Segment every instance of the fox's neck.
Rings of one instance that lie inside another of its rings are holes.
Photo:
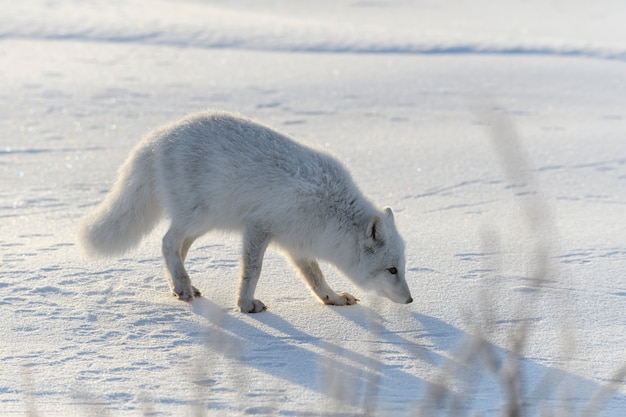
[[[326,225],[317,245],[316,249],[319,258],[324,260],[333,264],[343,271],[351,270],[360,260],[360,243],[362,242],[366,232],[367,226],[372,217],[380,214],[373,205],[362,196],[353,202],[350,207],[338,215],[333,217]]]

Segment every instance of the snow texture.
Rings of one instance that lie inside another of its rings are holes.
[[[513,404],[526,414],[624,416],[626,387],[623,381],[626,358],[626,43],[624,1],[361,1],[42,1],[0,2],[0,381],[0,416],[109,415],[113,416],[246,415],[312,416],[505,415]],[[307,143],[324,148],[344,162],[365,194],[380,206],[393,206],[399,230],[407,243],[407,278],[415,302],[400,306],[355,289],[340,274],[323,264],[330,285],[362,299],[355,307],[329,307],[318,303],[278,252],[268,251],[257,293],[271,310],[248,316],[235,310],[240,243],[236,235],[207,234],[189,252],[188,270],[204,297],[187,304],[170,297],[162,266],[159,241],[168,224],[164,222],[134,251],[110,261],[88,259],[75,240],[79,220],[102,200],[130,149],[151,129],[205,107],[239,111]]]

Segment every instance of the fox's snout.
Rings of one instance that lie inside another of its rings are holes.
[[[409,304],[413,302],[413,299],[411,295],[410,291],[406,282],[398,283],[392,283],[387,280],[379,281],[377,290],[378,294],[383,296],[398,304]]]

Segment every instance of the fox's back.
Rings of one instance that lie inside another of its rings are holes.
[[[307,210],[322,205],[340,205],[353,194],[355,199],[358,192],[346,170],[340,162],[324,153],[305,146],[266,126],[231,113],[215,112],[203,112],[188,117],[157,132],[154,144],[157,185],[167,211],[187,212],[204,209],[219,217],[220,226],[237,227],[243,222],[257,218],[267,220],[277,216],[284,216],[295,210]]]

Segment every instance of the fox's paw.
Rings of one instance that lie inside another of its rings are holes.
[[[342,295],[336,294],[333,296],[326,296],[322,301],[325,303],[323,304],[340,306],[349,305],[353,305],[358,303],[359,299],[355,298],[355,297],[348,293],[344,292]]]
[[[183,301],[188,301],[186,302],[192,301],[194,297],[199,297],[201,296],[201,292],[194,286],[190,286],[189,288],[186,288],[181,291],[178,291],[175,289],[172,290],[172,295]]]
[[[259,300],[253,299],[251,300],[243,300],[238,302],[239,307],[241,312],[248,313],[258,313],[268,310],[264,303]]]
[[[340,296],[346,300],[345,305],[352,305],[357,304],[360,300],[348,293],[345,292]]]

